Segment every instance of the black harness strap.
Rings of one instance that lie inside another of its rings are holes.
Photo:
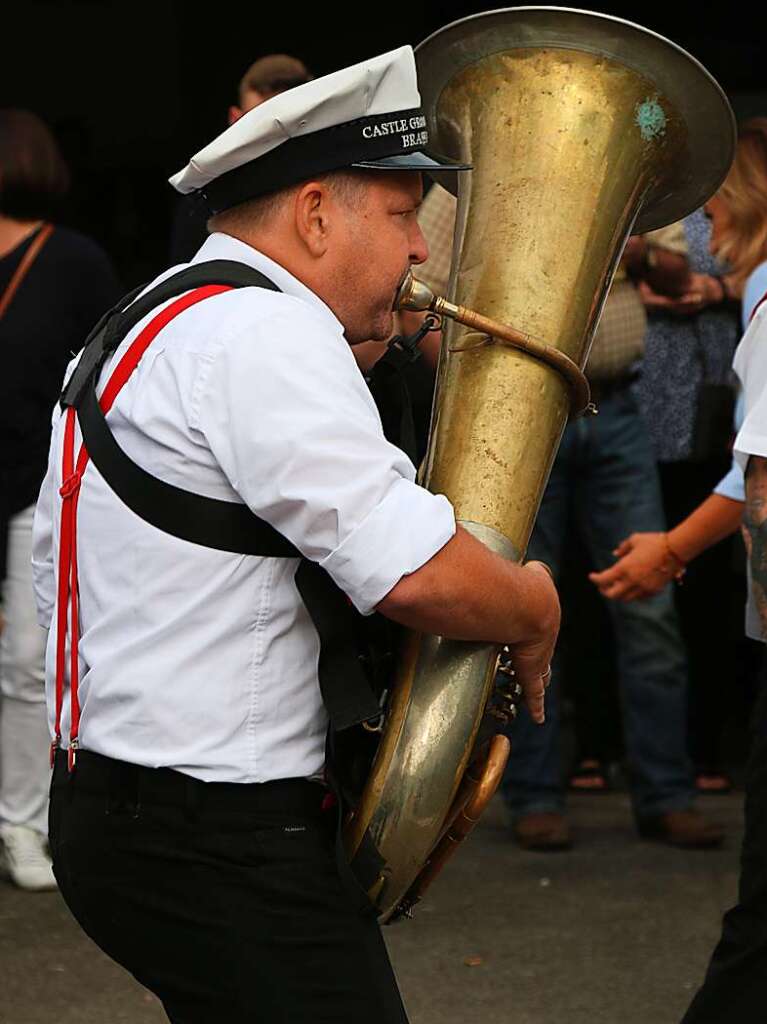
[[[353,639],[359,635],[360,617],[347,598],[320,566],[303,558],[298,550],[270,524],[256,516],[247,505],[206,497],[177,487],[153,476],[132,460],[117,443],[98,402],[96,388],[101,367],[131,329],[160,304],[188,290],[210,284],[227,284],[237,287],[265,287],[278,292],[278,287],[253,268],[231,261],[214,261],[190,266],[138,298],[125,309],[126,299],[104,316],[89,337],[87,347],[60,401],[63,406],[75,406],[85,445],[93,464],[120,499],[139,517],[164,532],[190,542],[228,552],[265,557],[300,558],[295,583],[322,642],[318,672],[322,696],[335,732],[377,717],[381,711]]]
[[[344,694],[342,701],[331,697],[333,708],[325,701],[331,716],[334,731],[342,731],[359,724],[377,718],[381,712],[379,702],[372,690],[362,660],[364,656],[350,639],[358,633],[360,616],[347,597],[336,585],[328,586],[329,576],[318,564],[305,559],[299,564],[295,577],[296,586],[321,639],[318,671],[323,700],[325,696],[326,680],[343,681]]]
[[[85,340],[82,356],[60,396],[59,403],[63,409],[77,404],[77,399],[84,385],[96,371],[100,369],[105,358],[106,351],[104,342],[107,330],[118,321],[121,311],[127,303],[132,302],[143,288],[141,286],[122,298],[118,304],[104,314],[96,324]]]
[[[272,526],[254,515],[246,505],[198,495],[158,479],[135,463],[117,444],[98,402],[96,387],[103,362],[142,319],[164,302],[202,284],[224,284],[240,287],[252,286],[279,290],[270,280],[256,270],[233,261],[212,261],[191,266],[161,283],[120,311],[110,311],[92,333],[82,358],[61,400],[63,406],[75,405],[85,445],[94,464],[116,494],[133,512],[157,528],[186,541],[229,552],[268,557],[301,557],[300,552]]]
[[[301,558],[301,553],[271,525],[254,515],[247,505],[215,499],[184,490],[155,477],[143,469],[128,456],[118,444],[99,405],[93,383],[83,389],[77,413],[85,445],[92,461],[114,492],[134,513],[160,530],[189,542],[234,553],[272,557]]]
[[[239,287],[260,287],[275,291],[281,290],[264,275],[244,264],[227,260],[216,260],[192,265],[165,280],[141,296],[144,286],[140,286],[125,296],[101,318],[86,339],[85,350],[60,399],[62,407],[77,406],[81,390],[107,356],[113,352],[131,329],[161,304],[189,290],[206,285],[217,284]]]

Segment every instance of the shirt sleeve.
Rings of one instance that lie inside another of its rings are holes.
[[[748,415],[736,438],[734,447],[736,460],[744,473],[747,467],[748,459],[751,455],[767,458],[767,395],[763,395]]]
[[[729,499],[741,502],[745,502],[745,483],[743,471],[737,461],[733,460],[731,468],[714,489],[714,493]]]
[[[747,280],[744,289],[742,304],[742,325],[744,332],[748,327],[753,313],[758,304],[767,294],[767,260],[754,270]]]
[[[745,417],[735,440],[734,451],[737,462],[744,472],[750,455],[767,457],[767,317],[767,310],[763,307],[757,312],[737,349],[732,363],[741,384],[744,401]]]
[[[369,614],[402,577],[418,569],[444,546],[456,531],[453,508],[444,496],[433,495],[415,483],[415,470],[408,457],[384,438],[378,413],[345,339],[328,325],[324,317],[297,299],[287,312],[284,298],[281,312],[273,312],[256,325],[225,338],[202,372],[198,384],[199,427],[235,490],[254,513],[271,524],[308,558],[321,564],[362,613]]]
[[[737,501],[745,502],[745,481],[743,471],[734,456],[733,458],[731,468],[714,489],[714,493],[726,498]],[[734,425],[736,433],[743,424],[745,414],[744,397],[742,389],[737,394],[734,415]]]

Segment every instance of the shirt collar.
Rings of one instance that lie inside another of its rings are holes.
[[[206,240],[192,259],[192,264],[221,259],[228,259],[240,262],[252,267],[265,275],[286,294],[304,301],[320,312],[328,321],[335,331],[343,334],[344,330],[343,326],[326,303],[297,278],[279,264],[263,253],[244,242],[221,232],[214,232]]]

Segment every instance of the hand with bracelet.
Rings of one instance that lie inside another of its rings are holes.
[[[624,540],[613,553],[618,559],[614,565],[603,571],[591,573],[589,577],[606,598],[627,601],[649,597],[659,592],[672,579],[680,581],[688,564],[713,545],[739,530],[743,511],[743,502],[714,492],[668,532],[650,532],[634,533]]]
[[[685,563],[679,555],[673,551],[666,532],[633,533],[622,542],[614,552],[618,560],[613,566],[601,572],[593,572],[588,576],[605,597],[626,602],[651,596],[659,592],[672,580],[681,580],[685,571]]]

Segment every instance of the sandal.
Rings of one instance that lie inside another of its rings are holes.
[[[595,793],[609,791],[610,787],[608,779],[601,762],[595,759],[586,758],[579,761],[569,778],[569,787],[571,791]]]

